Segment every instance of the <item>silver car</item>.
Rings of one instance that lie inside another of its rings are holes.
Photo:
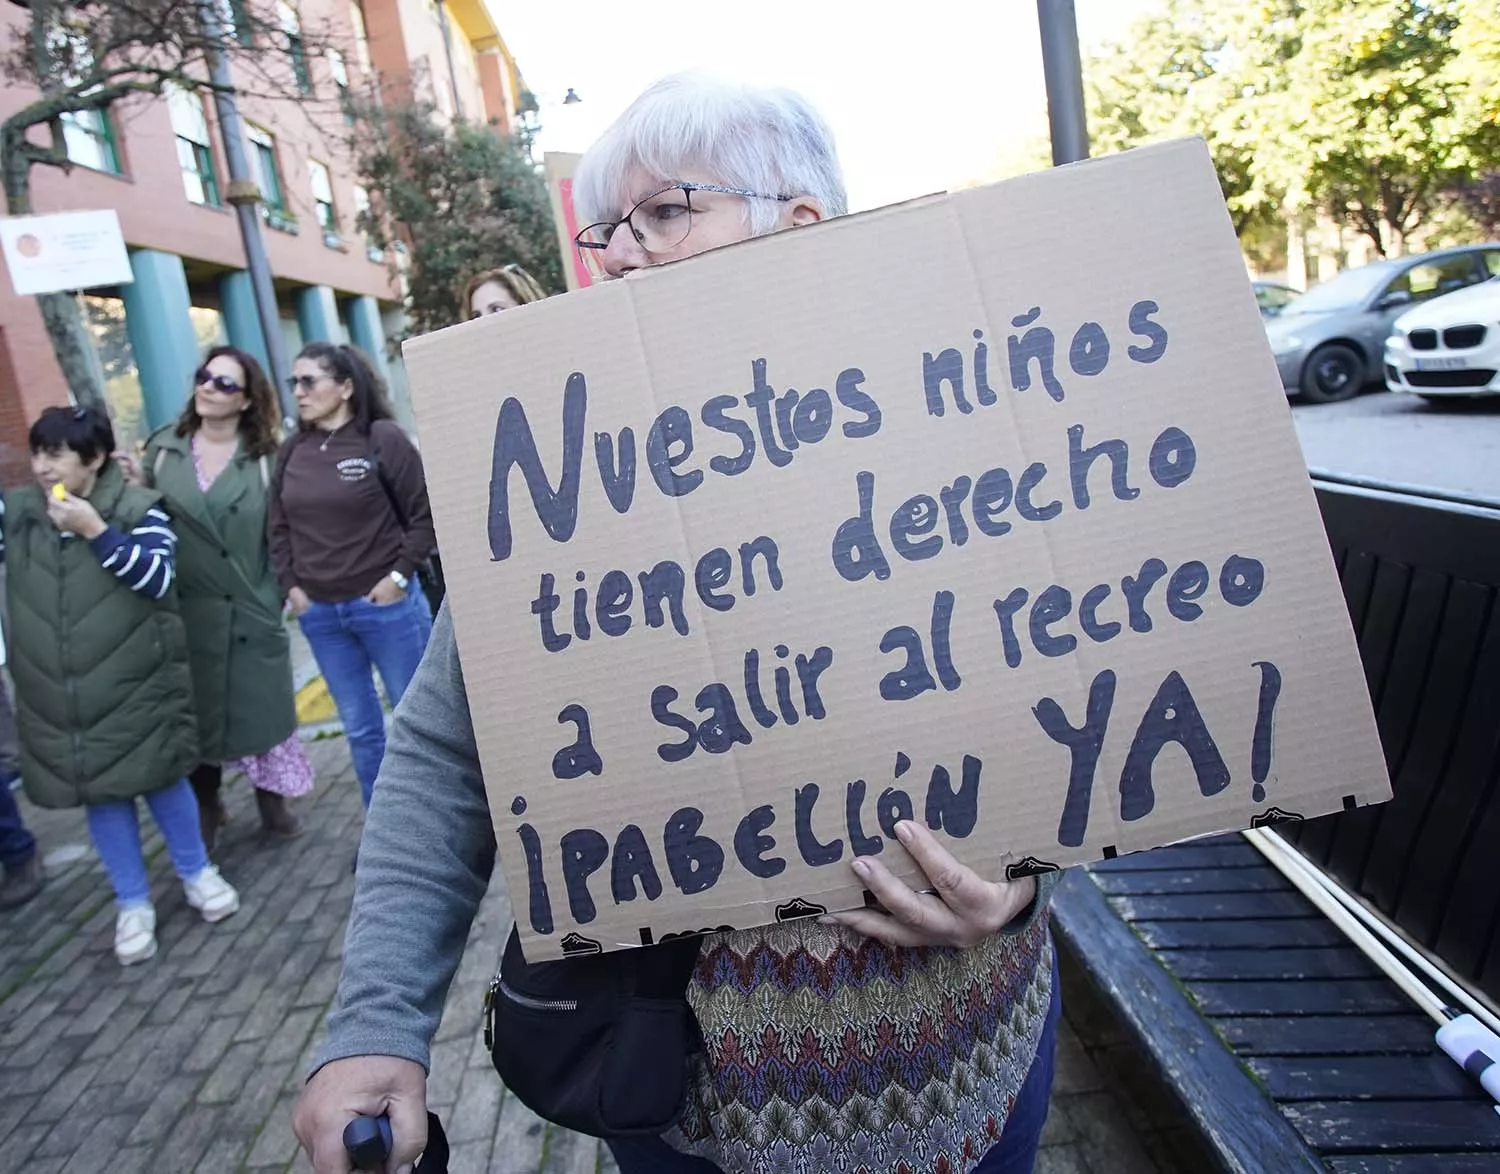
[[[1342,272],[1289,303],[1264,325],[1287,393],[1319,404],[1356,396],[1365,385],[1380,379],[1383,347],[1397,317],[1420,302],[1481,282],[1500,270],[1500,243],[1441,250],[1392,260],[1382,260]]]

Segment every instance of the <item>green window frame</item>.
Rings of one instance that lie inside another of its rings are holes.
[[[342,243],[337,214],[333,198],[331,175],[326,165],[316,160],[308,160],[310,187],[314,202],[316,218],[323,233],[324,243],[330,247],[339,247]]]
[[[323,50],[330,74],[336,87],[338,103],[347,123],[351,125],[355,122],[354,111],[350,96],[350,83],[345,59],[338,50],[331,47]]]
[[[219,15],[226,26],[227,34],[242,46],[249,47],[254,44],[253,27],[245,0],[218,0]]]
[[[167,96],[186,196],[191,203],[220,208],[222,202],[213,159],[210,135],[203,96],[195,91],[173,86],[168,88]]]
[[[118,175],[123,173],[118,146],[108,107],[64,112],[61,117],[67,158],[73,163],[99,171]]]
[[[279,0],[277,7],[279,22],[287,43],[287,50],[299,90],[304,95],[312,93],[313,87],[305,46],[296,9],[284,0]]]
[[[284,231],[295,232],[295,221],[289,211],[277,159],[275,139],[270,133],[252,124],[247,124],[246,129],[251,148],[251,158],[262,199],[262,217],[270,226]]]

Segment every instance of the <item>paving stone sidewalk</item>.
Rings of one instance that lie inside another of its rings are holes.
[[[308,744],[319,777],[316,793],[296,803],[308,831],[292,843],[275,843],[261,835],[248,784],[233,780],[226,795],[231,817],[215,857],[244,900],[240,913],[215,927],[204,924],[186,905],[154,825],[142,818],[159,921],[159,953],[153,961],[123,970],[112,956],[113,906],[80,812],[42,812],[22,802],[48,860],[49,884],[37,901],[0,916],[0,1168],[35,1174],[235,1174],[309,1170],[290,1131],[290,1112],[335,990],[353,881],[349,866],[363,816],[344,740],[333,737]],[[511,920],[499,874],[476,923],[434,1047],[429,1099],[452,1133],[454,1174],[601,1174],[616,1168],[601,1144],[543,1123],[505,1092],[490,1068],[479,1034],[482,998]],[[1157,1170],[1150,1124],[1112,1094],[1070,1026],[1064,1025],[1053,1106],[1037,1168],[1040,1174],[1149,1174]]]

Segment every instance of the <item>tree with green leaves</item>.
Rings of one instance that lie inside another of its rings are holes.
[[[1084,66],[1090,133],[1097,154],[1116,151],[1155,140],[1197,134],[1207,139],[1235,228],[1242,237],[1264,231],[1275,223],[1283,192],[1267,187],[1255,166],[1256,139],[1249,126],[1249,102],[1276,93],[1288,48],[1285,27],[1295,5],[1274,0],[1222,4],[1216,0],[1168,0],[1136,20],[1123,42],[1103,46]]]
[[[240,86],[268,96],[293,96],[305,103],[295,79],[309,57],[327,43],[327,36],[288,20],[272,6],[220,0],[26,0],[29,16],[0,56],[0,74],[6,82],[35,92],[36,96],[0,124],[0,179],[9,215],[31,214],[31,172],[36,165],[71,170],[67,141],[69,125],[101,124],[114,104],[161,96],[172,86],[209,91],[210,59],[219,54],[231,63]],[[54,353],[75,402],[106,407],[99,369],[76,300],[66,291],[36,297]]]
[[[1310,203],[1369,237],[1383,255],[1400,255],[1407,237],[1447,202],[1447,192],[1467,173],[1472,132],[1447,78],[1457,52],[1452,39],[1459,23],[1454,4],[1424,0],[1323,0],[1304,4],[1296,22],[1299,46],[1288,62],[1288,82],[1278,101],[1261,106],[1253,123],[1261,142],[1255,161],[1259,173],[1293,191],[1300,185]]]
[[[527,138],[522,134],[503,135],[493,126],[462,121],[444,122],[430,104],[422,101],[362,110],[356,140],[357,168],[377,207],[364,226],[374,241],[384,246],[406,245],[407,310],[413,333],[425,333],[465,319],[470,315],[460,299],[465,282],[477,272],[510,263],[522,265],[550,292],[562,291],[564,281],[545,181],[532,161]]]
[[[1459,23],[1453,38],[1456,53],[1449,67],[1448,80],[1464,109],[1464,115],[1473,132],[1470,146],[1472,174],[1460,181],[1453,194],[1460,209],[1487,239],[1500,239],[1500,5],[1491,0],[1457,0]]]
[[[1097,53],[1087,66],[1095,140],[1107,150],[1182,133],[1201,133],[1210,144],[1229,206],[1242,233],[1265,227],[1278,216],[1319,209],[1370,238],[1383,254],[1401,253],[1407,236],[1453,202],[1453,193],[1497,153],[1496,10],[1493,0],[1165,0],[1160,8],[1137,21],[1125,43]]]

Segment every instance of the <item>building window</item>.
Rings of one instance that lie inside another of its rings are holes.
[[[71,162],[97,170],[114,174],[122,173],[119,155],[108,110],[90,109],[66,112],[61,115],[67,157]]]
[[[350,0],[349,7],[350,19],[354,34],[354,43],[357,59],[366,79],[373,75],[373,68],[370,52],[363,7],[359,0]]]
[[[353,108],[351,103],[349,78],[344,58],[340,52],[333,48],[329,48],[324,51],[331,77],[335,84],[338,102],[347,122],[352,124],[354,120]]]
[[[221,202],[212,155],[211,142],[202,96],[197,92],[171,85],[168,89],[168,102],[187,199],[198,204],[219,207]]]
[[[242,45],[247,47],[253,44],[253,29],[244,0],[218,0],[217,6],[227,34]]]
[[[317,219],[322,229],[325,244],[331,247],[338,247],[341,243],[338,221],[334,205],[330,175],[326,166],[318,161],[309,160],[310,185],[315,204]]]
[[[277,6],[279,22],[287,43],[287,50],[299,90],[304,94],[312,93],[312,83],[298,15],[295,9],[284,0],[280,0]]]
[[[250,161],[262,198],[262,216],[270,226],[284,231],[295,232],[295,221],[289,213],[278,167],[274,137],[257,126],[247,124],[247,136],[251,146]]]
[[[375,223],[368,190],[360,185],[354,185],[353,194],[357,227],[364,237],[367,257],[370,261],[380,263],[385,261],[385,251],[377,244],[373,233]]]

